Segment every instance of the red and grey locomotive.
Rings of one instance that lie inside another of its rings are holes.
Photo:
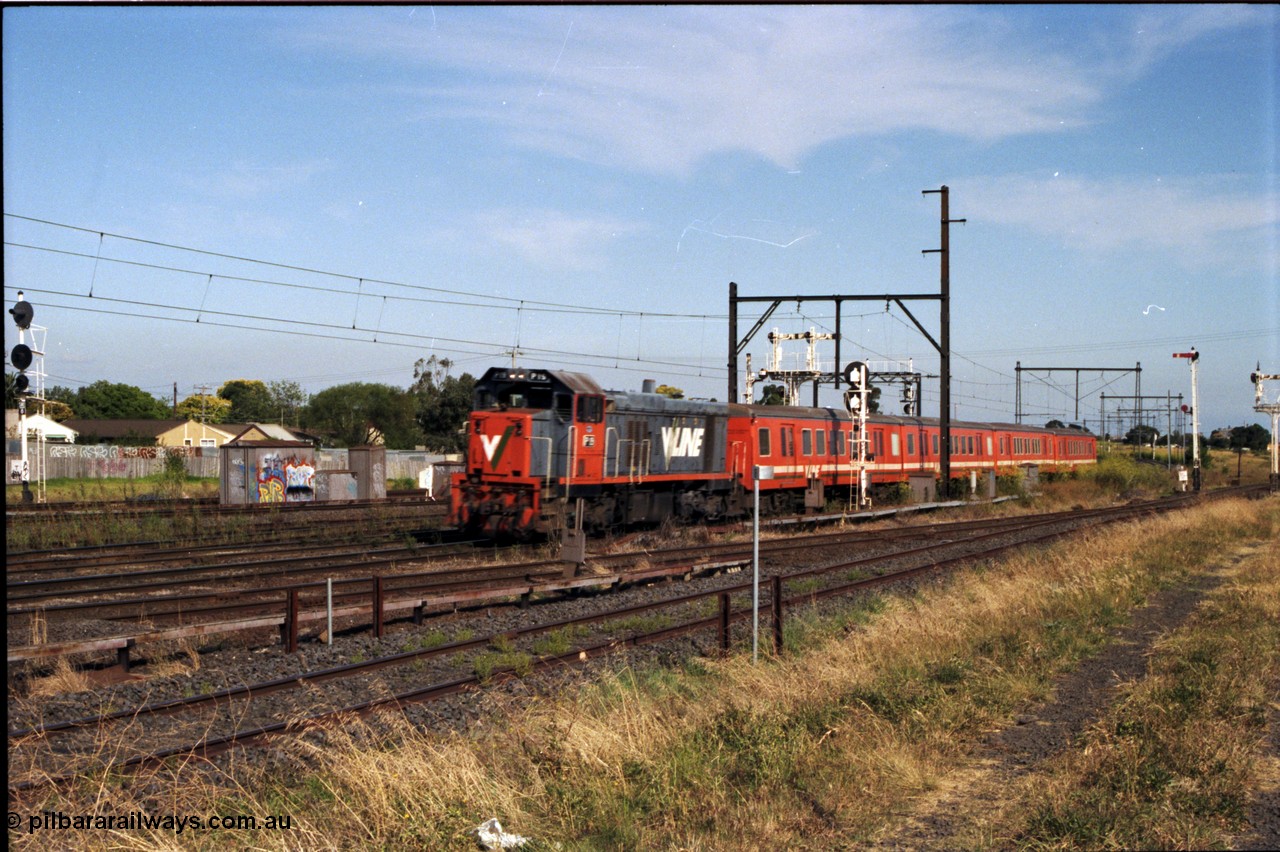
[[[783,513],[823,505],[828,497],[846,493],[857,484],[857,424],[846,410],[677,400],[652,392],[605,391],[588,375],[557,370],[492,368],[476,383],[464,471],[453,476],[451,499],[452,520],[460,528],[497,535],[526,536],[580,525],[589,530],[663,521],[669,517],[693,521],[740,517],[750,513],[753,466],[772,467],[772,478],[761,483],[761,514]],[[1080,429],[1044,429],[1019,425],[952,421],[952,476],[1029,465],[1052,471],[1094,463],[1097,440]],[[940,471],[939,423],[933,418],[869,415],[863,469],[873,490]]]

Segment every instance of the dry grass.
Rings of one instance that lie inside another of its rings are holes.
[[[55,660],[53,670],[49,675],[32,680],[26,695],[30,699],[37,699],[87,691],[93,688],[93,684],[88,675],[72,666],[66,657],[60,657]]]
[[[1236,501],[1110,530],[1052,549],[1031,551],[1002,564],[959,573],[945,586],[928,586],[911,595],[856,602],[840,617],[793,616],[787,630],[788,655],[752,667],[749,657],[694,661],[681,670],[624,668],[560,699],[522,702],[465,735],[425,735],[398,717],[276,743],[269,764],[236,762],[228,774],[188,773],[170,786],[100,783],[34,805],[81,812],[141,807],[193,813],[226,811],[291,816],[290,832],[115,836],[74,833],[75,848],[220,848],[227,843],[276,849],[475,848],[466,831],[493,815],[508,829],[535,838],[533,848],[606,849],[829,848],[864,844],[892,829],[920,795],[952,783],[974,745],[1030,703],[1049,694],[1054,676],[1104,643],[1107,631],[1153,590],[1195,572],[1228,542],[1275,538],[1280,519],[1276,503]],[[1064,780],[1051,802],[1084,810],[1079,781]],[[11,836],[11,848],[47,848],[48,837]],[[1062,767],[1062,779],[1088,778],[1092,768]]]

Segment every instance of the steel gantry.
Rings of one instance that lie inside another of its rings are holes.
[[[737,399],[739,377],[738,358],[755,335],[784,301],[794,301],[798,305],[807,301],[833,302],[835,306],[835,369],[829,372],[819,371],[814,379],[813,404],[818,407],[819,386],[828,381],[838,389],[843,378],[840,371],[841,321],[843,302],[879,301],[896,303],[940,355],[940,406],[939,419],[941,450],[940,458],[941,488],[944,498],[949,493],[951,412],[950,397],[950,300],[949,225],[967,220],[949,218],[949,188],[945,185],[936,190],[924,190],[923,195],[940,194],[940,248],[922,250],[924,254],[940,254],[940,287],[938,293],[888,293],[876,295],[859,295],[839,294],[823,295],[739,296],[737,282],[729,283],[729,327],[727,377],[727,400]],[[904,303],[919,300],[939,302],[940,312],[939,338],[935,339]],[[738,338],[738,305],[742,303],[767,303],[768,307],[743,338]]]
[[[1087,372],[1106,373],[1110,372],[1125,373],[1131,372],[1135,374],[1134,398],[1141,397],[1141,363],[1137,362],[1135,368],[1101,368],[1079,367],[1024,367],[1019,360],[1015,366],[1016,380],[1015,422],[1021,424],[1023,420],[1022,372],[1032,373],[1075,372],[1075,421],[1080,421],[1080,372]]]
[[[1270,462],[1269,482],[1272,491],[1280,490],[1280,394],[1271,402],[1266,401],[1264,382],[1270,380],[1280,380],[1280,374],[1263,374],[1259,363],[1251,377],[1255,385],[1255,411],[1269,414],[1271,419]]]

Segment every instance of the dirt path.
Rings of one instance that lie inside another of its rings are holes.
[[[1005,810],[1034,785],[1043,761],[1071,746],[1087,727],[1105,714],[1120,685],[1145,677],[1148,653],[1158,638],[1181,625],[1207,594],[1223,582],[1225,569],[1246,559],[1258,549],[1258,545],[1241,548],[1222,565],[1211,567],[1188,583],[1156,594],[1145,607],[1134,612],[1130,624],[1116,631],[1104,650],[1058,681],[1052,699],[1019,715],[1014,726],[993,733],[971,758],[968,765],[950,774],[938,788],[919,800],[913,813],[892,833],[871,848],[886,850],[907,850],[1010,847],[1009,839],[999,835]],[[1270,774],[1274,776],[1253,802],[1250,815],[1253,832],[1237,839],[1234,849],[1280,849],[1280,783],[1280,726],[1280,710],[1274,704],[1270,716]]]

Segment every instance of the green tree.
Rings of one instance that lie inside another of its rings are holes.
[[[786,388],[782,385],[772,384],[768,384],[763,386],[763,391],[760,404],[767,405],[784,405],[786,402]]]
[[[421,433],[415,418],[415,401],[412,394],[389,385],[369,383],[349,383],[324,390],[312,396],[303,414],[303,423],[308,428],[329,436],[338,447],[382,443],[389,449],[411,449],[421,441]]]
[[[1159,437],[1158,431],[1149,425],[1141,424],[1130,429],[1126,434],[1123,440],[1124,444],[1145,445],[1150,444]]]
[[[223,399],[230,401],[231,407],[226,422],[240,423],[263,422],[272,422],[278,413],[266,384],[259,380],[237,379],[225,382],[217,391],[217,395]]]
[[[52,420],[58,422],[62,422],[75,416],[74,411],[70,404],[57,400],[46,399],[45,401],[36,403],[34,407],[37,413],[40,413]]]
[[[673,399],[684,399],[684,393],[682,389],[664,384],[655,387],[655,392]]]
[[[408,391],[415,399],[416,421],[423,435],[425,446],[431,451],[441,453],[456,453],[465,451],[465,440],[464,428],[471,410],[476,379],[467,372],[457,378],[447,375],[452,363],[447,359],[437,359],[434,355],[427,359],[419,359],[414,366],[415,381]]]
[[[87,419],[165,419],[171,416],[169,405],[135,386],[99,380],[78,390],[72,405],[77,417]]]
[[[1261,452],[1265,452],[1270,442],[1269,430],[1258,424],[1252,424],[1247,426],[1235,427],[1231,429],[1229,446],[1232,450],[1242,448]]]
[[[295,381],[285,380],[278,380],[268,383],[268,390],[270,395],[273,412],[278,412],[280,425],[286,425],[290,421],[297,425],[300,412],[307,402],[307,396],[301,385]]]
[[[231,401],[217,396],[202,394],[194,394],[182,400],[175,409],[175,416],[189,420],[212,424],[229,422],[232,405]]]
[[[5,384],[5,407],[7,410],[16,409],[19,397],[15,385],[17,373],[6,370],[4,374]]]

